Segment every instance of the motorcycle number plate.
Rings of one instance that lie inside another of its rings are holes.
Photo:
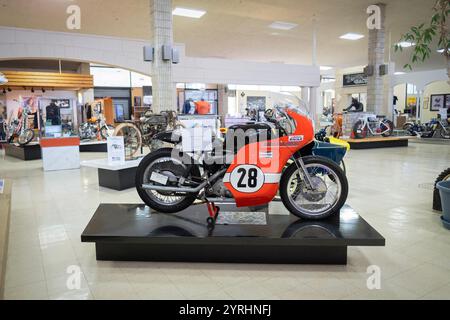
[[[230,182],[233,188],[238,191],[244,193],[254,193],[259,191],[263,186],[265,182],[265,176],[263,172],[259,167],[251,165],[241,165],[234,169],[230,176]]]
[[[155,172],[153,172],[150,179],[152,181],[162,185],[167,185],[168,179],[168,177]]]

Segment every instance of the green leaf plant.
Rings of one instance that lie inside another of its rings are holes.
[[[410,59],[410,63],[404,64],[404,69],[413,70],[412,64],[422,63],[429,59],[433,50],[442,50],[442,55],[446,58],[447,72],[450,84],[450,46],[449,23],[448,16],[450,12],[450,0],[437,0],[433,8],[433,14],[429,24],[422,23],[421,25],[411,27],[410,30],[401,36],[400,42],[394,46],[395,52],[403,52],[403,47],[400,43],[405,42],[413,44],[413,50]],[[437,48],[433,47],[437,41]]]

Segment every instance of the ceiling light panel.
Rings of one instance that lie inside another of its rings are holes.
[[[174,9],[172,13],[173,15],[178,16],[186,17],[198,19],[202,17],[206,14],[206,11],[202,10],[183,8],[178,7]]]
[[[353,33],[348,33],[341,36],[340,35],[340,39],[349,40],[355,41],[364,38],[364,35]]]
[[[285,31],[294,29],[294,28],[298,27],[298,24],[286,22],[278,21],[276,21],[269,25],[270,28],[278,30],[285,30]]]

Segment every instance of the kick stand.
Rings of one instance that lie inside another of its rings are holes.
[[[214,230],[218,216],[219,216],[220,208],[213,203],[208,201],[206,204],[208,209],[209,215],[210,215],[207,219],[207,225],[209,231]]]

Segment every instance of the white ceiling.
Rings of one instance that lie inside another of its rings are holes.
[[[366,8],[374,2],[370,0],[200,0],[173,0],[173,6],[207,10],[207,14],[201,20],[174,16],[174,37],[176,42],[185,43],[188,56],[215,57],[255,61],[311,64],[313,16],[317,18],[318,44],[318,64],[339,67],[363,65],[367,64],[367,47]],[[65,31],[66,9],[68,5],[79,4],[82,11],[82,29],[78,32],[144,39],[150,39],[150,0],[0,0],[0,25],[60,31]],[[434,0],[383,0],[387,5],[387,18],[386,25],[394,43],[412,25],[428,21],[431,17]],[[436,53],[426,64],[417,66],[416,70],[425,70],[445,68],[445,59]],[[274,30],[268,27],[273,21],[282,21],[296,23],[298,27],[290,31]],[[339,39],[339,36],[348,32],[354,32],[366,35],[365,39],[354,42]],[[407,49],[403,54],[392,54],[399,70],[406,62],[411,49]]]

